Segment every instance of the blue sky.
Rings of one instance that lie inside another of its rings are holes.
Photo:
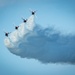
[[[50,64],[52,63],[47,64],[43,64],[40,62],[34,59],[28,59],[24,58],[24,59],[14,55],[9,52],[7,48],[6,48],[4,44],[4,40],[5,36],[4,35],[3,30],[9,31],[13,31],[14,29],[14,25],[12,24],[19,25],[21,22],[22,24],[22,20],[21,17],[28,18],[31,14],[29,10],[29,8],[34,9],[32,10],[37,10],[37,13],[36,14],[38,18],[36,18],[36,23],[37,23],[43,26],[49,26],[47,25],[53,26],[56,30],[61,32],[61,33],[66,35],[69,34],[73,34],[74,36],[75,32],[75,20],[74,22],[75,18],[75,1],[73,0],[56,0],[58,1],[54,0],[15,0],[17,1],[13,0],[14,1],[6,0],[1,0],[0,3],[0,35],[1,33],[0,38],[0,74],[3,75],[7,75],[5,74],[10,75],[10,74],[13,75],[18,75],[16,74],[21,75],[51,75],[49,74],[54,75],[75,75],[75,70],[74,72],[75,66],[75,65],[65,64]]]
[[[4,18],[4,20],[2,16],[1,21],[3,26],[4,25],[3,21],[7,21],[7,25],[11,24],[13,24],[9,26],[13,26],[14,23],[17,25],[21,23],[22,22],[21,17],[28,18],[30,15],[29,8],[36,10],[37,10],[37,14],[38,18],[37,17],[36,22],[42,25],[44,24],[45,25],[51,25],[55,27],[56,29],[61,31],[62,32],[64,33],[62,34],[68,33],[72,33],[73,35],[75,30],[74,29],[75,25],[74,27],[75,21],[74,23],[75,16],[75,12],[74,14],[75,10],[74,5],[74,1],[66,0],[67,1],[63,0],[64,1],[60,0],[55,1],[57,0],[50,0],[44,1],[46,0],[42,1],[36,0],[28,1],[30,0],[26,1],[25,0],[21,1],[17,1],[17,0],[12,2],[9,0],[7,0],[6,4],[3,6],[1,6],[1,13],[0,15],[3,16],[7,16],[7,15],[9,16]],[[10,23],[9,21],[10,18]],[[43,22],[44,21],[46,22]]]

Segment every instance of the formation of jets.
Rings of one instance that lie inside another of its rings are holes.
[[[5,32],[5,36],[8,37],[10,33],[11,32]],[[22,18],[23,22],[26,23],[27,21],[27,19]],[[34,15],[35,15],[36,11],[31,11],[31,14]],[[15,26],[15,29],[18,30],[19,26]]]

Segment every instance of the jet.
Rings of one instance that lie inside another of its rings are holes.
[[[35,15],[36,11],[33,11],[32,9],[28,9],[30,10],[32,15]]]
[[[18,30],[19,26],[15,26],[15,29]]]
[[[33,16],[34,14],[35,16],[36,11],[31,11]]]
[[[5,35],[7,38],[10,33],[9,32],[5,32]]]
[[[27,19],[22,18],[24,23],[28,22],[27,21]]]

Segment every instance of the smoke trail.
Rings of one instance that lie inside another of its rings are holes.
[[[15,30],[15,31],[11,33],[9,37],[5,38],[4,42],[6,46],[9,50],[10,52],[23,58],[31,58],[36,59],[44,63],[50,63],[48,62],[57,63],[71,63],[71,64],[75,63],[75,36],[70,35],[66,36],[60,34],[62,33],[59,33],[54,30],[52,29],[54,28],[43,28],[39,25],[34,24],[34,17],[32,14],[28,20],[26,24],[24,23],[21,24],[18,30]]]

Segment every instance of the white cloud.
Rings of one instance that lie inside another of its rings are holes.
[[[30,16],[26,24],[24,23],[21,24],[19,28],[19,30],[16,30],[11,33],[10,36],[5,38],[4,42],[6,46],[9,50],[10,52],[23,58],[31,58],[36,59],[44,63],[50,63],[48,62],[57,63],[75,63],[75,36],[67,35],[69,36],[59,35],[62,33],[59,33],[53,30],[53,28],[46,28],[44,29],[39,25],[34,24],[34,16],[32,16],[34,15]]]

